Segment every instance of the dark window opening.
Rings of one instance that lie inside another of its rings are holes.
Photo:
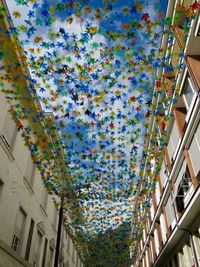
[[[32,218],[31,221],[30,225],[28,238],[27,243],[25,255],[25,259],[28,260],[29,260],[30,251],[31,247],[32,239],[34,227],[34,221]]]
[[[181,213],[184,211],[186,204],[185,206],[184,200],[189,190],[192,185],[191,177],[188,166],[187,164],[186,168],[185,173],[184,173],[181,181],[178,188],[176,199],[175,198],[176,202],[177,211]]]

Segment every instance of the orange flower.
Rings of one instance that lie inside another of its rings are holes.
[[[11,14],[14,16],[15,20],[16,18],[20,18],[21,17],[21,13],[17,11],[15,11]]]

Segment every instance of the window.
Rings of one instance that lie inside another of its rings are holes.
[[[200,261],[200,235],[198,231],[197,230],[194,234],[193,238],[194,240],[195,249],[198,260],[199,263]]]
[[[161,227],[161,231],[163,243],[165,243],[167,239],[167,230],[165,220],[164,214],[162,213],[161,212],[160,219]]]
[[[31,186],[33,186],[33,182],[34,180],[36,167],[35,164],[34,164],[30,154],[29,155],[26,168],[25,173],[25,177],[27,181],[28,181]]]
[[[14,232],[12,244],[12,249],[17,252],[19,252],[22,242],[23,237],[23,233],[25,224],[26,214],[22,208],[20,206],[20,208],[17,214],[16,222]]]
[[[38,229],[37,233],[35,245],[34,258],[34,262],[33,266],[35,267],[39,266],[41,253],[42,237],[42,235],[40,231]]]
[[[166,159],[164,158],[161,169],[160,174],[160,179],[162,187],[164,187],[166,183],[169,173],[168,174]]]
[[[54,250],[50,245],[50,248],[48,260],[48,267],[52,267],[54,258]]]
[[[4,141],[9,148],[12,149],[13,147],[16,136],[17,130],[16,125],[12,118],[11,114],[8,112],[6,115],[6,117],[4,121],[2,132],[1,134]]]
[[[159,245],[158,232],[156,228],[154,231],[154,236],[155,240],[154,238],[155,242],[156,254],[157,256],[159,253],[160,248],[159,250]]]
[[[193,97],[194,95],[194,91],[193,91],[191,82],[189,76],[188,79],[187,77],[183,87],[183,92],[182,92],[185,104],[187,108],[187,110],[188,110],[192,102]]]
[[[191,195],[193,192],[193,190],[191,177],[188,166],[187,164],[184,173],[182,174],[182,178],[179,185],[178,186],[176,196],[176,205],[178,212],[182,213],[184,210],[189,200]],[[192,190],[190,190],[191,188]]]
[[[45,267],[46,257],[47,251],[47,247],[48,241],[46,237],[45,240],[45,241],[43,253],[42,263],[42,267]]]
[[[191,186],[192,188],[192,183],[190,174],[189,169],[187,164],[184,172],[181,177],[183,177],[182,178],[178,186],[176,194],[176,203],[177,211],[181,213],[183,212],[186,206],[189,199],[188,197],[189,197],[188,193],[189,193]],[[182,171],[182,168],[181,169]]]
[[[200,123],[197,128],[192,141],[189,148],[189,153],[191,157],[192,163],[195,173],[196,177],[197,176],[199,175],[200,167],[199,161],[200,155]]]
[[[168,150],[169,156],[171,160],[174,158],[174,154],[180,139],[179,133],[176,121],[174,121],[173,127],[171,132],[170,137],[167,148],[168,148]]]
[[[185,263],[186,264],[184,253],[182,248],[178,253],[178,263],[179,265],[177,266],[183,267],[181,266],[186,267]]]
[[[168,226],[172,226],[170,227],[173,228],[173,222],[175,217],[175,213],[172,199],[170,195],[169,195],[165,208],[166,209],[166,213]]]
[[[155,192],[157,207],[160,201],[161,194],[160,191],[159,182],[157,182],[156,185],[156,190]]]
[[[192,250],[191,245],[189,241],[189,239],[183,249],[184,253],[185,262],[185,266],[193,266],[194,262]]]
[[[35,220],[31,219],[30,225],[28,238],[27,243],[25,255],[25,258],[28,262],[29,258],[30,252],[32,240],[34,228],[34,221]]]

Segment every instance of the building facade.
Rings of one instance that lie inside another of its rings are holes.
[[[17,126],[14,121],[10,112],[7,111],[11,109],[11,105],[9,98],[5,98],[4,90],[15,90],[17,83],[11,80],[17,72],[11,68],[10,73],[10,81],[9,85],[4,79],[4,71],[0,72],[1,78],[0,103],[0,267],[20,267],[25,266],[46,267],[50,267],[54,266],[54,261],[57,235],[58,221],[58,211],[54,203],[53,196],[48,194],[47,190],[44,186],[41,173],[33,162],[30,149],[26,146]],[[63,226],[62,228],[59,258],[59,267],[81,267],[83,264],[71,238],[66,233]],[[17,45],[11,34],[3,34],[8,30],[10,26],[5,14],[0,14],[0,20],[1,36],[0,40],[1,52],[3,46],[6,46],[7,54],[14,55],[20,63],[20,52],[16,50]],[[36,113],[41,109],[40,104],[31,99],[30,95],[29,104]],[[0,64],[1,70],[5,70],[8,65],[8,57],[1,57]],[[26,80],[22,78],[20,81],[23,88],[29,88]],[[6,10],[3,12],[8,12],[5,2],[1,0],[0,5]],[[18,69],[19,73],[25,71]],[[44,130],[43,124],[39,126]],[[38,138],[34,135],[33,138]]]
[[[157,131],[159,136],[156,143],[157,149],[163,151],[162,163],[159,174],[154,174],[154,179],[156,179],[156,185],[150,196],[152,200],[151,204],[138,248],[138,256],[132,265],[140,267],[196,267],[200,266],[200,189],[199,185],[200,181],[200,17],[198,7],[199,3],[194,1],[187,0],[179,1],[174,1],[170,0],[168,4],[167,13],[167,18],[172,18],[170,30],[165,33],[162,39],[161,50],[162,56],[165,57],[165,63],[162,69],[158,71],[158,76],[162,85],[160,85],[160,92],[157,96],[155,102],[160,111],[158,116],[152,117],[152,132]],[[168,117],[168,121],[163,121],[164,116]],[[156,121],[159,128],[155,129]],[[145,196],[142,201],[145,202]],[[192,16],[195,12],[196,16]]]

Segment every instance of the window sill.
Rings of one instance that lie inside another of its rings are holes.
[[[0,144],[6,153],[8,157],[11,161],[15,159],[10,148],[5,141],[1,135],[0,136]]]

